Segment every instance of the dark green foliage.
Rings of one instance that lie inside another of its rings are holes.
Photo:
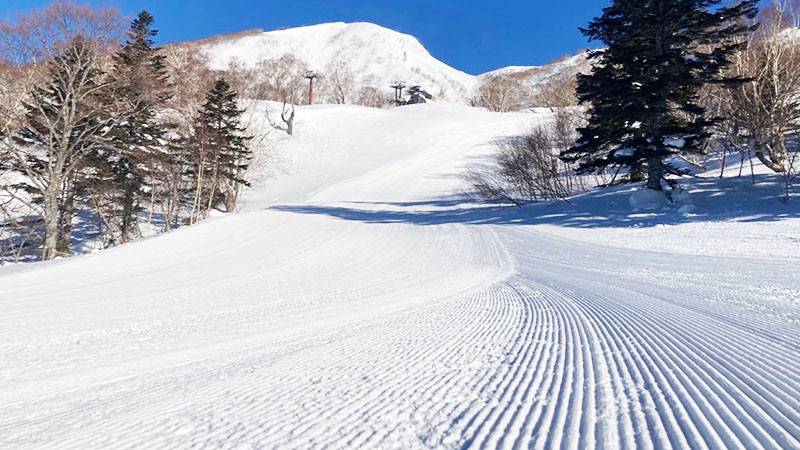
[[[162,153],[164,130],[156,118],[157,111],[170,97],[168,75],[163,58],[152,39],[158,34],[153,28],[154,18],[146,11],[142,11],[129,27],[127,41],[114,56],[114,68],[112,74],[112,99],[116,105],[118,124],[114,130],[115,144],[109,151],[97,153],[97,178],[94,182],[96,188],[102,185],[104,192],[114,191],[118,202],[107,202],[107,215],[119,218],[120,239],[124,242],[128,240],[141,210],[140,199],[144,194],[143,189],[155,168]]]
[[[212,199],[209,203],[209,207],[215,207],[223,201],[230,212],[235,206],[236,196],[240,187],[250,185],[243,177],[253,155],[248,146],[251,137],[244,134],[245,130],[241,123],[241,117],[244,112],[237,104],[237,94],[225,79],[219,79],[215,83],[200,111],[196,126],[197,152],[203,153],[198,159],[203,165],[195,171],[205,173],[205,183],[209,185],[208,192]]]
[[[238,95],[224,79],[218,79],[209,94],[200,112],[199,125],[200,132],[206,139],[206,146],[218,155],[222,177],[241,184],[249,185],[246,180],[239,177],[247,168],[253,153],[248,149],[248,143],[252,138],[243,134],[245,130],[241,125],[241,117],[244,111],[238,107],[237,100]]]
[[[593,64],[592,74],[579,76],[578,95],[581,103],[589,107],[589,123],[579,130],[580,138],[574,147],[561,154],[566,162],[579,162],[579,172],[589,173],[609,167],[628,168],[632,181],[642,180],[647,173],[648,188],[660,190],[663,176],[670,173],[680,174],[681,170],[668,163],[671,156],[703,153],[703,143],[709,138],[708,129],[716,119],[708,117],[698,101],[698,90],[707,83],[735,84],[743,80],[722,78],[720,71],[729,64],[729,58],[741,47],[730,38],[752,31],[743,19],[756,17],[756,0],[748,0],[731,7],[719,7],[720,0],[616,0],[582,32],[591,39],[601,41],[607,48],[590,53]]]

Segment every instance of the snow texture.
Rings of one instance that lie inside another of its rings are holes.
[[[800,279],[797,264],[800,210],[779,202],[768,178],[752,188],[749,179],[695,180],[687,184],[697,211],[689,218],[671,207],[640,213],[629,209],[630,186],[592,191],[570,201],[518,209],[471,204],[453,194],[463,188],[463,169],[488,157],[495,138],[516,134],[547,114],[497,114],[455,105],[429,104],[384,111],[352,106],[299,107],[297,133],[277,144],[284,171],[249,191],[244,212],[90,256],[0,268],[0,448],[672,448],[800,448]]]

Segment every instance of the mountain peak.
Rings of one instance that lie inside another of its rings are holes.
[[[525,81],[534,90],[537,85],[551,78],[585,71],[588,63],[584,54],[568,57],[545,66],[520,66],[503,68],[477,76],[471,75],[450,66],[432,56],[416,37],[369,22],[331,22],[270,31],[254,30],[210,38],[196,43],[208,57],[210,68],[224,71],[234,60],[250,69],[265,61],[276,60],[287,55],[294,57],[310,70],[318,72],[324,77],[331,68],[343,65],[352,74],[357,88],[373,87],[391,97],[390,85],[399,80],[409,86],[419,85],[432,94],[437,101],[464,103],[473,96],[481,82],[496,76],[511,76]]]
[[[325,69],[342,63],[355,75],[357,84],[388,89],[391,83],[398,80],[410,85],[421,85],[434,94],[437,98],[448,101],[463,102],[477,84],[477,79],[434,58],[416,38],[373,23],[363,22],[334,22],[263,32],[247,32],[200,42],[201,49],[209,56],[211,69],[224,69],[234,60],[252,68],[261,62],[276,59],[286,55],[291,55],[303,62],[311,69],[325,73]]]

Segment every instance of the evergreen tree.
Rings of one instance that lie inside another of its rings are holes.
[[[613,0],[612,5],[604,9],[602,16],[594,19],[582,32],[591,39],[603,42],[607,48],[590,53],[593,64],[591,75],[579,75],[578,94],[581,103],[590,105],[588,124],[579,130],[580,138],[574,147],[561,154],[566,162],[579,162],[578,172],[589,173],[608,167],[628,168],[632,181],[642,181],[646,175],[648,189],[661,190],[661,181],[666,174],[683,174],[680,169],[670,164],[670,156],[702,153],[704,141],[709,137],[708,129],[716,119],[707,117],[698,100],[698,89],[709,83],[735,84],[744,80],[723,78],[720,73],[729,63],[729,57],[741,47],[732,38],[750,31],[752,27],[743,24],[743,19],[756,17],[758,0],[747,0],[730,7],[719,7],[720,0]]]
[[[164,60],[153,40],[158,32],[152,28],[155,19],[146,11],[142,11],[130,25],[127,41],[114,56],[113,82],[113,98],[117,105],[120,121],[115,130],[115,145],[112,151],[98,155],[98,179],[94,187],[102,186],[116,192],[116,199],[106,204],[119,219],[119,237],[122,242],[129,241],[131,231],[135,228],[138,215],[141,210],[140,201],[147,176],[152,176],[160,157],[165,131],[156,119],[157,110],[170,98],[169,78]]]
[[[237,100],[238,95],[224,79],[218,79],[208,94],[205,102],[200,111],[196,126],[196,136],[195,167],[193,171],[198,193],[195,197],[196,210],[206,212],[224,203],[227,212],[235,211],[239,191],[244,186],[250,186],[244,177],[253,153],[247,147],[252,137],[244,135],[245,130],[241,124],[241,117],[244,111],[238,107]]]

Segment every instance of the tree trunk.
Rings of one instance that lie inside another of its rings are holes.
[[[631,168],[630,175],[630,182],[642,182],[646,180],[647,176],[646,172],[644,170],[643,166],[639,163]]]
[[[72,220],[74,213],[74,197],[71,190],[65,194],[66,196],[63,203],[60,208],[58,224],[59,229],[58,234],[57,252],[58,256],[69,256],[71,249]]]
[[[76,174],[73,174],[67,177],[61,188],[60,197],[56,194],[56,198],[61,200],[58,203],[58,219],[57,223],[58,229],[57,256],[67,256],[70,254],[72,227],[72,221],[74,214],[75,208],[74,204],[75,200],[75,182]]]
[[[237,204],[237,196],[236,183],[232,181],[225,184],[225,188],[226,192],[225,197],[225,202],[226,212],[230,213],[235,212]]]
[[[658,191],[662,191],[661,180],[663,177],[663,164],[660,158],[652,158],[648,161],[647,176],[647,188]]]
[[[282,109],[281,118],[287,126],[287,132],[289,135],[293,135],[293,125],[295,117],[295,109],[293,103],[291,106],[291,110],[287,110],[286,105],[285,101]],[[290,111],[290,113],[287,117],[286,113]]]
[[[58,249],[59,228],[58,224],[59,212],[57,194],[52,186],[45,192],[44,201],[44,214],[45,236],[42,251],[42,261],[53,260],[57,255]]]
[[[130,238],[130,234],[133,224],[134,206],[135,198],[133,186],[131,183],[127,183],[124,189],[123,200],[123,205],[120,243],[123,244],[129,242]]]

